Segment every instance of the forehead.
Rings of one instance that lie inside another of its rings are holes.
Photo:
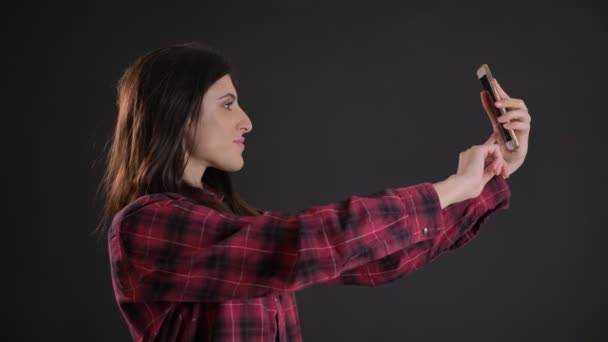
[[[219,79],[208,89],[208,93],[214,96],[220,96],[224,95],[228,92],[230,92],[236,94],[234,85],[233,84],[231,77],[229,75],[225,75]]]

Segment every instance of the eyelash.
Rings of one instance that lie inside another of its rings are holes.
[[[234,102],[229,102],[231,103],[227,103],[223,106],[229,106],[233,105]],[[226,109],[230,110],[232,109],[228,108]]]

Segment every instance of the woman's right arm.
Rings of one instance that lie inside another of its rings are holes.
[[[117,215],[110,230],[109,243],[113,282],[117,299],[123,301],[222,301],[240,298],[267,296],[272,293],[297,290],[338,277],[342,272],[395,253],[419,242],[433,239],[442,232],[443,225],[440,200],[432,183],[424,183],[413,186],[387,190],[365,197],[352,195],[340,202],[307,208],[296,214],[288,215],[266,210],[262,216],[239,216],[226,214],[183,200],[165,199],[121,212]]]

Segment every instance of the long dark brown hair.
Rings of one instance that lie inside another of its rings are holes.
[[[116,213],[130,202],[143,195],[162,192],[171,192],[185,195],[198,204],[207,206],[218,211],[236,214],[257,216],[262,212],[243,201],[235,190],[229,173],[213,167],[207,167],[201,180],[205,189],[210,188],[224,197],[222,202],[203,196],[189,196],[196,193],[196,189],[182,179],[186,163],[186,151],[192,152],[193,141],[183,143],[188,119],[197,124],[203,96],[212,84],[225,75],[230,75],[236,88],[238,84],[231,64],[224,54],[204,43],[190,42],[153,50],[141,56],[126,68],[117,85],[117,99],[118,115],[110,146],[106,150],[105,171],[98,190],[103,192],[104,200],[103,218],[96,231],[103,231]]]

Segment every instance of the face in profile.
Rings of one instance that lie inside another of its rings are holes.
[[[186,157],[187,163],[184,177],[195,185],[200,186],[200,180],[205,169],[209,166],[229,172],[239,171],[243,166],[244,162],[243,157],[244,145],[233,141],[242,139],[244,135],[252,130],[252,123],[248,116],[239,105],[237,94],[230,75],[225,75],[213,84],[203,96],[198,123],[188,124],[187,138],[194,142],[192,154]]]

